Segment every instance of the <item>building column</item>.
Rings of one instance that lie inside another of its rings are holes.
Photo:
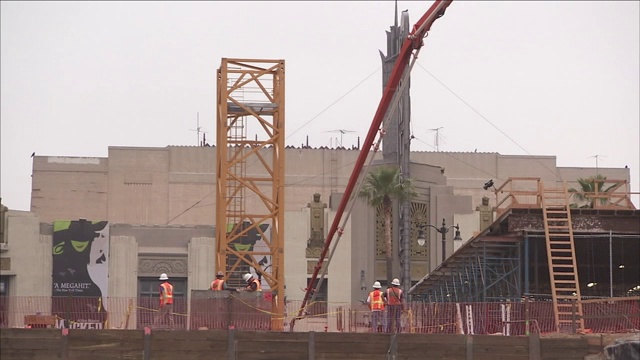
[[[209,288],[211,281],[213,281],[215,277],[215,253],[216,251],[214,238],[206,237],[197,237],[191,239],[188,245],[188,291],[195,290],[204,290]]]
[[[110,236],[110,247],[108,293],[107,310],[109,313],[109,328],[122,328],[135,329],[137,321],[136,315],[137,295],[138,255],[138,244],[134,236]]]
[[[188,272],[187,299],[191,299],[191,290],[204,290],[209,289],[211,283],[215,277],[215,256],[216,252],[215,245],[215,239],[210,237],[196,237],[191,239],[188,245]],[[188,318],[190,319],[190,300],[188,300],[187,307]],[[187,330],[191,327],[188,321]]]

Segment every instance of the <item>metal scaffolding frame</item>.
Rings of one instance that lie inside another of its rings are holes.
[[[532,294],[532,282],[541,282],[533,288],[545,288],[544,282],[549,282],[546,264],[546,254],[542,248],[536,256],[532,253],[535,247],[544,244],[545,234],[538,232],[523,232],[509,236],[479,236],[472,243],[457,252],[419,283],[411,295],[413,301],[437,302],[475,302],[516,301],[525,296],[532,296],[546,298],[551,296],[549,286],[549,293]],[[616,234],[591,233],[574,235],[578,240],[611,238],[615,240],[626,239],[640,242],[640,234]],[[584,256],[578,256],[579,267],[586,266]],[[538,272],[543,276],[531,278],[531,273]],[[598,262],[610,262],[608,254],[606,258],[601,258]],[[600,275],[600,277],[609,277],[609,273]],[[537,262],[536,258],[540,256],[544,257]],[[618,292],[615,296],[625,296]],[[586,286],[584,282],[581,287]]]
[[[464,251],[438,267],[432,274],[434,279],[427,279],[427,289],[418,293],[413,293],[412,300],[435,302],[481,302],[519,299],[522,292],[522,284],[520,280],[522,276],[522,241],[518,238],[505,238],[486,237],[485,239],[481,239]]]
[[[546,246],[548,240],[545,234],[543,190],[541,179],[534,177],[512,177],[499,187],[494,189],[496,200],[495,210],[499,218],[471,239],[429,274],[412,286],[409,292],[412,300],[436,302],[483,302],[516,300],[526,296],[551,298],[552,290]],[[572,204],[570,213],[577,217],[572,227],[575,239],[590,238],[631,239],[628,244],[632,250],[630,255],[626,249],[620,253],[630,273],[640,274],[640,268],[637,261],[640,254],[640,232],[640,211],[631,203],[628,183],[623,180],[607,180],[602,182],[615,184],[608,192],[581,193],[589,201],[586,205]],[[607,296],[614,296],[614,287],[617,287],[616,296],[638,295],[640,291],[640,275],[634,275],[632,282],[635,290],[627,294],[626,280],[615,284],[611,257],[613,252],[610,239],[606,248],[602,243],[598,252],[590,250],[591,259],[587,261],[573,250],[578,269],[588,269],[591,260],[591,273],[595,273],[594,254],[598,254],[600,271],[606,267],[610,291]],[[581,282],[573,296],[581,296],[582,290],[588,290],[587,283]],[[531,291],[531,274],[534,275],[535,295]],[[603,259],[601,254],[609,252],[608,259]],[[604,292],[600,291],[593,294],[601,297]],[[566,190],[563,198],[568,200]],[[581,247],[579,240],[576,249]]]

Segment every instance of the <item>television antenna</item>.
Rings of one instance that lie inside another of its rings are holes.
[[[201,133],[205,134],[209,132],[203,130],[203,126],[202,128],[199,124],[199,112],[197,112],[197,125],[196,129],[188,129],[191,131],[195,131],[197,134],[197,146],[204,146],[204,138],[202,142],[201,143],[200,137],[200,133]]]
[[[436,152],[439,151],[439,145],[440,133],[439,133],[442,128],[443,130],[443,127],[437,127],[439,128],[427,129],[430,131],[435,131],[434,142],[434,144]]]
[[[342,147],[343,142],[343,138],[344,134],[349,133],[355,133],[355,131],[348,130],[342,129],[335,129],[337,130],[324,131],[327,132],[336,133],[340,133],[340,143],[335,145],[337,146],[335,147]],[[337,138],[336,141],[337,143]]]
[[[593,156],[588,157],[591,158],[595,158],[596,166],[596,177],[600,176],[599,175],[599,170],[598,161],[600,157],[607,157],[603,155],[599,155],[597,154]]]

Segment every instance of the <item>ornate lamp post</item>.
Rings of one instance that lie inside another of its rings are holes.
[[[460,234],[459,225],[452,225],[448,227],[446,225],[444,217],[440,228],[430,224],[420,224],[419,226],[420,228],[418,234],[417,242],[419,246],[424,246],[426,241],[424,228],[431,227],[441,234],[442,244],[442,262],[444,262],[446,255],[446,235],[452,228],[456,228],[455,236],[453,240],[462,240]]]

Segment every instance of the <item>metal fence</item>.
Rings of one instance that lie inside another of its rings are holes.
[[[0,327],[63,327],[79,329],[142,329],[147,326],[154,328],[170,328],[185,330],[234,328],[248,330],[290,331],[291,320],[297,315],[301,301],[287,301],[284,315],[271,313],[271,299],[256,297],[248,299],[231,294],[221,298],[197,299],[175,299],[173,314],[160,319],[157,300],[145,298],[77,298],[31,297],[0,297]],[[529,333],[555,333],[552,301],[524,300],[517,302],[444,303],[412,302],[401,315],[401,332],[439,334],[486,334],[525,335]],[[582,300],[586,332],[601,333],[615,333],[640,331],[640,297],[623,297],[617,298]],[[365,304],[322,303],[322,306],[311,305],[314,309],[295,321],[295,332],[371,332],[370,321],[370,312]],[[317,308],[327,309],[325,313],[318,313]],[[173,324],[168,320],[173,317]]]

